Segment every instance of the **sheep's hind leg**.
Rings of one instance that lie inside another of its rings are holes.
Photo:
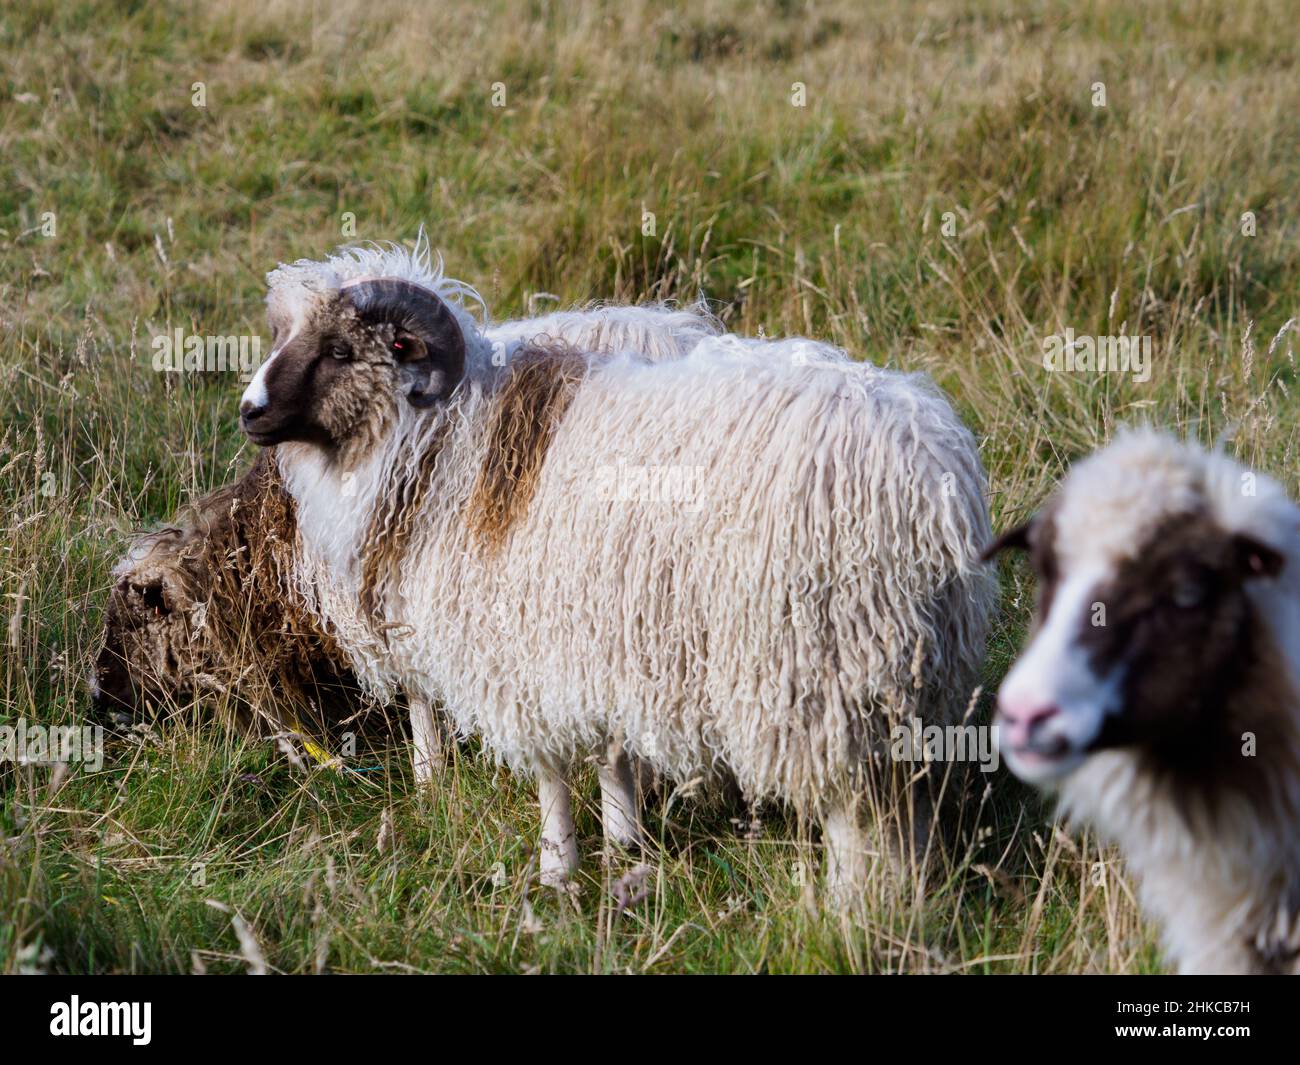
[[[417,785],[430,784],[434,779],[438,768],[444,760],[444,742],[441,725],[435,716],[432,706],[428,701],[412,697],[408,701],[409,717],[412,739],[413,776]]]
[[[607,847],[611,843],[632,850],[640,845],[642,838],[636,789],[629,758],[617,742],[611,742],[598,768],[598,776],[601,794],[602,826]]]
[[[540,876],[543,884],[554,887],[564,887],[578,868],[579,862],[569,788],[563,774],[544,768],[537,771],[537,782],[541,819]]]
[[[864,904],[868,877],[869,857],[867,838],[860,820],[859,804],[851,799],[828,810],[822,818],[827,898],[833,906],[842,910],[851,910]]]

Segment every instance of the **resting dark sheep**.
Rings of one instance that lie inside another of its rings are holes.
[[[322,751],[312,740],[357,731],[375,705],[363,695],[342,649],[302,606],[290,580],[297,532],[294,503],[284,490],[270,452],[262,452],[240,479],[197,500],[175,523],[139,537],[113,569],[114,582],[105,612],[103,644],[89,682],[97,708],[138,715],[180,705],[199,695],[210,695],[220,714],[237,727],[252,731],[301,731],[313,755]],[[422,769],[427,770],[430,752],[425,750]]]

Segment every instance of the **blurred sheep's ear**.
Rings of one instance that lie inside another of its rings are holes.
[[[1026,550],[1030,547],[1029,538],[1033,523],[1032,519],[1004,532],[983,549],[980,555],[980,562],[989,562],[1004,550],[1013,549]]]
[[[1243,578],[1266,577],[1276,577],[1285,567],[1285,557],[1282,553],[1261,541],[1244,534],[1236,534],[1232,537],[1240,573]]]
[[[402,391],[414,407],[427,408],[448,398],[465,375],[466,342],[458,321],[448,306],[435,294],[419,285],[399,278],[367,278],[343,286],[341,294],[353,307],[362,321],[370,325],[388,324],[393,327],[392,354],[398,367]]]

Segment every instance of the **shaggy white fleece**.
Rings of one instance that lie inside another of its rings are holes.
[[[681,310],[667,305],[627,306],[596,304],[574,310],[553,312],[543,316],[487,324],[482,331],[492,344],[495,361],[506,361],[522,344],[532,342],[561,341],[582,352],[636,353],[654,363],[677,358],[687,353],[701,340],[716,336],[721,326],[702,303]]]

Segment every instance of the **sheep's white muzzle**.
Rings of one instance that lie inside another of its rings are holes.
[[[1099,583],[1099,573],[1085,572],[1062,582],[1047,618],[1004,681],[999,692],[996,721],[1003,756],[1017,777],[1038,785],[1056,780],[1077,768],[1099,738],[1106,716],[1118,709],[1120,676],[1098,676],[1079,637],[1089,623],[1092,596]]]
[[[241,416],[260,411],[268,405],[269,397],[266,385],[266,380],[268,369],[275,358],[283,349],[283,344],[274,349],[260,365],[245,390],[241,399],[240,408]]]

